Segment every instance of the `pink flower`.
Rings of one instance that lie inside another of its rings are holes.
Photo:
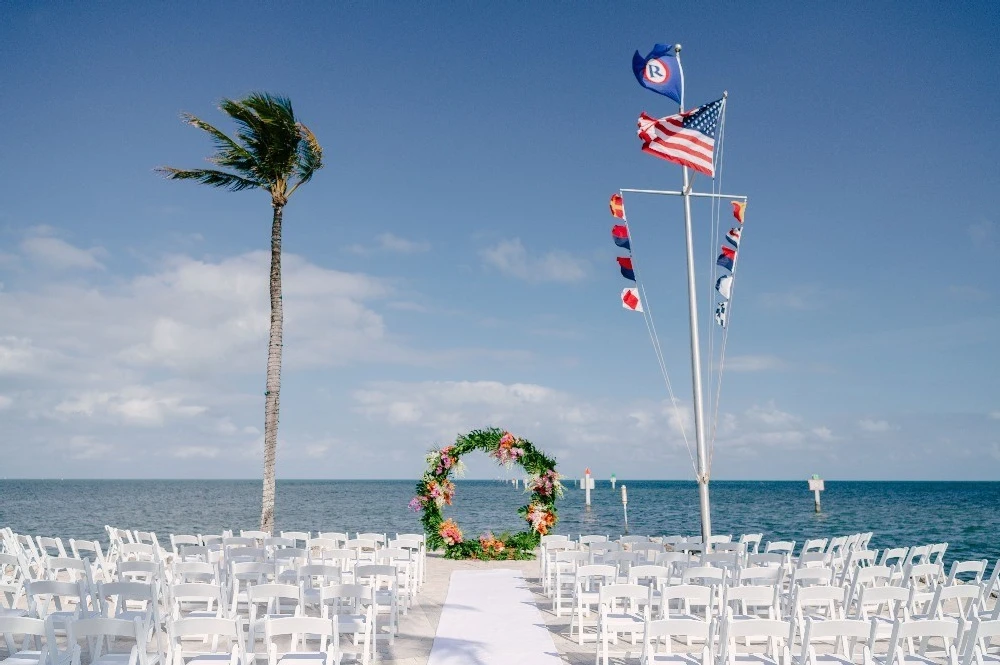
[[[410,500],[408,505],[409,509],[415,512],[419,512],[422,508],[422,502],[421,497],[415,497]]]

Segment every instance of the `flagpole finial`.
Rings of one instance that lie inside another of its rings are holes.
[[[728,96],[728,91],[724,91],[723,93],[723,97],[725,100]]]
[[[680,53],[682,49],[682,45],[679,43],[678,43],[674,45],[675,53]]]

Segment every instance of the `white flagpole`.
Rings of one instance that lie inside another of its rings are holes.
[[[698,479],[703,551],[710,552],[711,520],[709,494],[709,478],[708,459],[704,428],[704,413],[702,399],[702,369],[700,355],[700,345],[693,246],[689,175],[687,167],[682,167],[682,196],[684,205],[689,306],[694,418],[697,454]],[[680,112],[684,112],[683,90],[684,80],[680,57],[681,45],[675,44],[675,53],[681,78],[681,91]]]

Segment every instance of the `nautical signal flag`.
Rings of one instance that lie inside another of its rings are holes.
[[[625,219],[624,204],[622,194],[615,194],[611,196],[609,205],[611,213],[614,217],[621,219]]]
[[[679,63],[672,45],[656,44],[650,53],[644,58],[636,51],[633,57],[632,64],[633,72],[639,84],[648,89],[668,97],[680,104],[682,96],[682,77]]]
[[[731,271],[733,270],[736,254],[735,250],[725,246],[721,246],[721,253],[717,260],[717,265],[725,268]]]
[[[731,228],[725,237],[726,242],[727,242],[735,248],[739,247],[741,232],[741,228]]]
[[[720,302],[717,306],[715,313],[716,322],[725,329],[727,322],[728,317],[727,310],[727,302]]]
[[[731,203],[733,211],[733,215],[736,220],[742,225],[744,221],[744,216],[745,210],[747,203],[744,201],[732,201]]]
[[[716,285],[717,291],[727,300],[731,298],[733,283],[734,280],[732,275],[723,275],[718,278]]]
[[[714,149],[716,133],[726,98],[720,99],[690,111],[658,119],[642,113],[638,120],[638,136],[643,142],[642,150],[657,157],[688,167],[707,176],[714,177]]]
[[[643,312],[642,305],[637,288],[624,288],[621,297],[623,308],[639,312]]]
[[[616,225],[612,227],[612,236],[616,245],[630,251],[630,244],[628,230],[626,226],[622,225]]]
[[[620,266],[622,276],[631,281],[636,281],[636,280],[631,257],[617,257],[617,260]]]

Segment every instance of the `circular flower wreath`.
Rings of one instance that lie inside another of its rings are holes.
[[[427,456],[428,468],[416,487],[416,495],[408,505],[416,512],[423,511],[421,519],[430,549],[445,548],[445,557],[455,559],[529,559],[534,557],[534,548],[557,521],[555,502],[563,493],[560,477],[555,470],[555,460],[538,451],[531,442],[497,428],[477,430],[458,437],[453,445],[431,451]],[[528,504],[518,509],[518,513],[529,523],[530,529],[521,533],[496,536],[488,532],[473,540],[466,540],[456,522],[442,517],[443,506],[452,504],[456,487],[448,476],[459,476],[463,473],[462,455],[477,450],[484,451],[508,469],[517,463],[530,475],[525,490],[532,492]]]

